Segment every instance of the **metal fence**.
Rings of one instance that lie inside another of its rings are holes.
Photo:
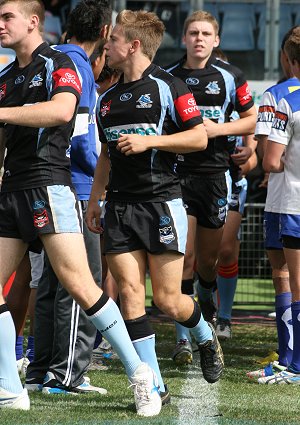
[[[245,207],[245,212],[241,227],[241,244],[239,260],[239,277],[234,304],[236,306],[245,305],[257,306],[269,308],[274,305],[274,293],[271,270],[267,256],[264,248],[263,235],[263,224],[264,204],[258,203],[248,203]]]

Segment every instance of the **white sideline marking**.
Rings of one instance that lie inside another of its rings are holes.
[[[207,383],[202,376],[201,371],[197,364],[197,367],[191,367],[187,374],[177,405],[179,412],[179,417],[177,423],[179,425],[213,425],[218,424],[219,413],[218,408],[218,390],[219,382],[212,384]]]

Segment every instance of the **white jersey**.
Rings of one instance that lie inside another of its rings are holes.
[[[300,88],[300,81],[295,78],[290,78],[290,79],[271,87],[263,94],[260,104],[258,114],[257,122],[255,131],[255,135],[262,135],[269,136],[270,132],[271,132],[272,122],[274,118],[276,109],[281,98]],[[284,174],[282,173],[270,173],[267,190],[267,194],[265,206],[265,212],[271,212],[278,213],[280,212],[281,194],[281,189],[283,184]]]
[[[280,173],[283,175],[283,185],[281,189],[281,194],[280,213],[287,214],[300,214],[300,127],[300,92],[296,91],[280,100],[273,120],[271,132],[269,136],[269,140],[285,145],[286,147],[284,162],[284,173]]]

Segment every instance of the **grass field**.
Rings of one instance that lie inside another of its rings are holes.
[[[276,334],[274,325],[241,324],[233,326],[233,339],[223,344],[226,368],[222,379],[216,384],[208,384],[202,379],[197,353],[195,353],[196,362],[190,367],[178,368],[170,358],[174,345],[174,326],[170,322],[153,317],[153,323],[157,336],[157,351],[164,379],[168,384],[172,397],[171,404],[163,408],[160,416],[150,419],[137,419],[133,404],[133,396],[130,390],[120,362],[116,359],[110,362],[109,371],[89,372],[92,383],[108,389],[108,395],[52,396],[34,393],[31,397],[32,406],[30,412],[10,411],[0,411],[0,425],[57,425],[86,425],[199,425],[222,424],[220,425],[295,424],[300,424],[300,407],[299,386],[263,386],[247,380],[244,373],[256,368],[255,358],[266,355],[271,349],[276,348]]]

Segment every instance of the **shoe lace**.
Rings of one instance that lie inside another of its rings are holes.
[[[130,384],[128,388],[132,388],[136,399],[140,405],[144,404],[149,402],[150,398],[150,392],[146,380],[139,380],[139,382],[134,382]]]

